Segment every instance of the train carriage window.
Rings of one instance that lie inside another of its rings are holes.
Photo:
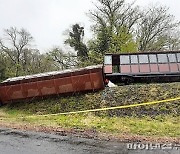
[[[168,54],[169,62],[176,62],[176,58],[175,54]]]
[[[158,62],[161,63],[167,63],[168,62],[167,55],[168,54],[157,54],[158,58]]]
[[[131,63],[137,64],[138,63],[138,59],[137,55],[132,55],[130,56],[131,60]]]
[[[149,57],[150,63],[157,63],[157,58],[155,54],[149,54]]]
[[[112,55],[106,55],[104,59],[104,64],[107,65],[112,65]]]
[[[121,55],[120,58],[120,64],[129,64],[130,63],[130,59],[129,55]]]
[[[179,63],[180,61],[180,53],[177,53],[177,59]]]
[[[139,63],[149,63],[148,56],[146,55],[139,55]]]

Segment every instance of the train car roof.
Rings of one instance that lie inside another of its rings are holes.
[[[134,55],[145,54],[163,54],[176,53],[180,53],[180,51],[146,51],[144,52],[137,52],[123,53],[107,53],[104,55],[131,55],[134,54],[132,55],[136,54]]]
[[[91,70],[99,68],[102,68],[102,65],[92,65],[94,66],[89,66],[84,68],[80,68],[68,69],[60,71],[55,71],[42,73],[30,75],[22,76],[17,77],[9,78],[2,82],[0,84],[6,83],[19,81],[24,80],[32,79],[37,78],[47,77],[57,75],[69,73],[78,72],[87,70]]]

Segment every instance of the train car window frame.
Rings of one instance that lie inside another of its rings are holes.
[[[104,64],[107,65],[112,65],[112,55],[105,55],[104,60]]]
[[[176,54],[174,53],[168,53],[167,55],[170,63],[177,63]]]
[[[148,57],[149,55],[149,60],[150,64],[157,64],[158,63],[157,54],[149,54]]]
[[[168,58],[167,54],[162,54],[164,53],[160,54],[157,54],[158,63],[162,64],[163,63],[168,63],[169,61],[168,62]]]
[[[130,56],[128,55],[120,55],[120,63],[121,65],[126,64],[130,64]]]
[[[143,55],[138,55],[140,65],[141,64],[148,64],[149,62],[149,58],[147,54],[141,54]]]
[[[180,62],[180,53],[175,54],[177,55],[177,62]]]
[[[130,55],[130,58],[131,64],[138,64],[139,63],[138,56],[139,55]]]

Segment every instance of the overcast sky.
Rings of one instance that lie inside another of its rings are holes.
[[[64,34],[63,36],[64,31],[70,27],[70,25],[77,23],[81,23],[85,27],[86,31],[87,37],[91,37],[89,29],[91,23],[89,19],[86,14],[89,10],[93,8],[92,1],[96,0],[0,0],[0,37],[2,37],[4,28],[8,28],[12,26],[19,28],[24,28],[28,30],[34,38],[35,42],[33,43],[36,44],[35,48],[38,48],[42,52],[46,51],[54,46],[63,46],[63,42],[65,38]],[[171,14],[175,15],[176,19],[180,21],[180,11],[179,7],[180,5],[180,1],[176,0],[136,0],[136,4],[142,6],[147,6],[151,3],[157,3],[162,4],[167,6],[171,9],[169,10]],[[132,2],[134,0],[125,0],[128,2]]]

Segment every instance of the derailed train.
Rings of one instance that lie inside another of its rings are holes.
[[[106,54],[104,58],[104,65],[91,66],[79,69],[73,69],[61,71],[57,71],[38,74],[18,77],[8,79],[0,83],[0,103],[5,104],[18,101],[23,100],[38,98],[43,98],[49,96],[60,95],[70,93],[74,93],[88,91],[93,91],[97,90],[104,89],[105,85],[108,80],[112,80],[114,82],[121,82],[125,83],[134,82],[157,82],[176,81],[180,81],[180,51],[174,51],[172,52],[151,52],[141,53],[119,54]]]
[[[102,89],[104,88],[104,80],[102,72],[102,66],[92,66],[88,67],[79,69],[73,69],[69,70],[61,71],[50,72],[32,75],[24,76],[13,78],[8,79],[1,83],[0,84],[0,99],[2,104],[4,104],[14,102],[21,100],[31,99],[38,98],[43,98],[47,96],[59,95],[69,93],[75,93],[85,91],[90,91]]]

